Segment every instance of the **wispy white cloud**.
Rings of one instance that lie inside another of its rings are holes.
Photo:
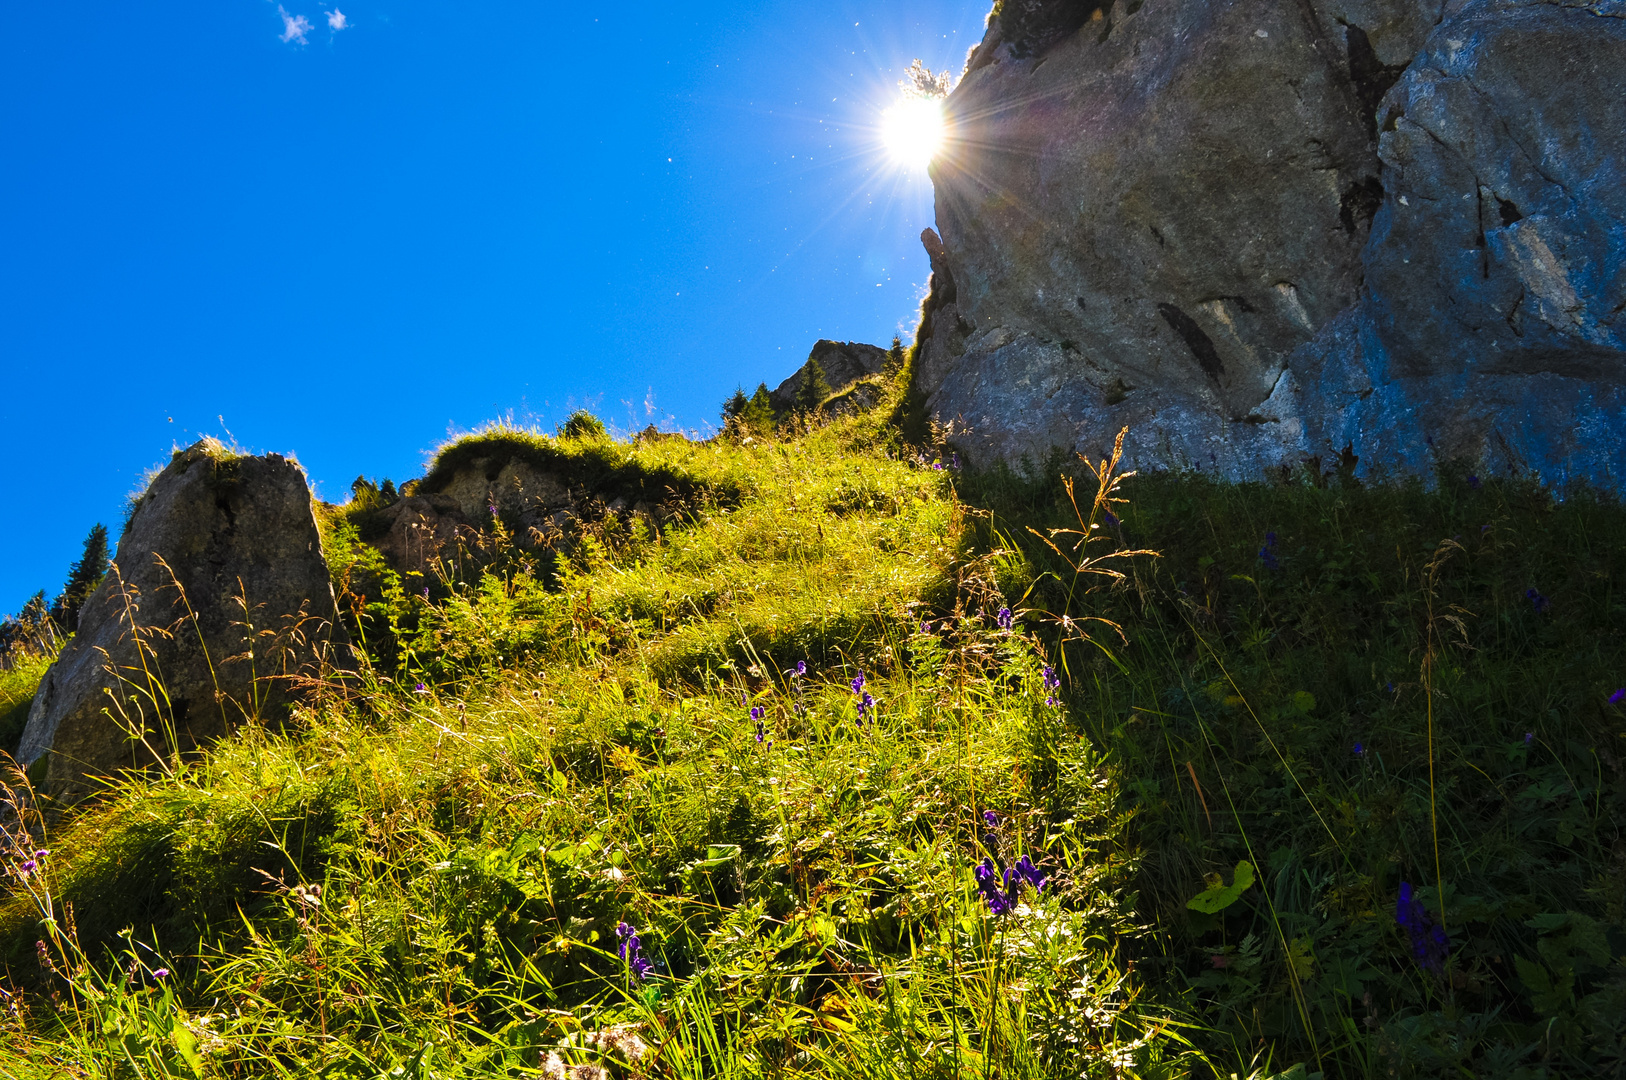
[[[330,30],[337,32],[348,28],[350,24],[343,12],[335,8],[334,10],[327,13],[326,16]]]
[[[278,12],[284,23],[284,33],[280,35],[280,40],[286,43],[297,43],[303,45],[308,43],[307,36],[314,28],[311,22],[303,15],[291,15],[284,7],[278,4]]]

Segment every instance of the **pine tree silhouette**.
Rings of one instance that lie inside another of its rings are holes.
[[[97,522],[85,538],[82,558],[70,566],[69,576],[62,593],[52,605],[50,616],[64,629],[71,632],[77,630],[80,611],[108,570],[109,558],[106,526]]]
[[[814,412],[830,394],[831,390],[822,367],[815,359],[809,358],[803,372],[803,378],[795,394],[794,407],[798,412]]]

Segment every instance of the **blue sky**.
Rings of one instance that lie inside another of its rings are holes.
[[[550,426],[584,404],[621,428],[712,423],[727,392],[788,376],[818,337],[884,342],[910,328],[929,269],[917,235],[933,218],[925,171],[898,168],[878,145],[875,126],[911,59],[957,71],[979,37],[989,1],[663,4],[423,3],[416,0],[199,0],[179,4],[16,5],[0,55],[0,404],[14,508],[0,537],[0,612],[15,611],[36,589],[58,590],[92,523],[118,528],[126,495],[173,447],[213,433],[255,450],[297,454],[323,497],[342,500],[356,475],[410,479],[438,441],[500,415]]]

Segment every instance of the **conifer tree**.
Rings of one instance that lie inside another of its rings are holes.
[[[770,432],[776,423],[777,418],[766,383],[759,383],[758,387],[749,400],[741,414],[742,421],[748,426],[762,433]]]
[[[905,360],[905,351],[902,345],[900,337],[895,335],[883,367],[883,373],[890,378],[897,375],[903,368]]]
[[[797,389],[794,400],[794,408],[801,412],[812,412],[817,410],[819,406],[830,395],[831,390],[821,365],[814,358],[809,358],[803,372],[803,378]]]
[[[749,400],[744,393],[742,388],[737,386],[734,392],[724,403],[722,409],[722,417],[725,423],[731,419],[741,416],[748,406]]]
[[[62,628],[71,632],[77,630],[80,611],[108,570],[109,558],[106,526],[98,522],[90,531],[84,542],[82,557],[72,565],[62,593],[52,606],[50,615]]]

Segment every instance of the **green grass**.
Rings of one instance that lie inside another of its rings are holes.
[[[327,546],[369,665],[313,702],[287,734],[246,729],[171,778],[143,777],[53,830],[42,874],[10,881],[0,916],[7,994],[0,1071],[21,1076],[542,1076],[550,1058],[654,1076],[1018,1077],[1299,1075],[1562,1076],[1618,1070],[1626,893],[1620,760],[1623,603],[1618,597],[1626,516],[1615,502],[1446,476],[1437,487],[1227,486],[1188,476],[1132,477],[1119,490],[1130,502],[1089,506],[1094,479],[1079,481],[1092,555],[1139,548],[1161,553],[1093,563],[1123,576],[1081,575],[1063,556],[1080,521],[1060,481],[936,469],[883,421],[908,405],[895,390],[870,414],[752,444],[553,438],[498,427],[449,445],[418,491],[479,460],[517,457],[586,486],[643,491],[682,507],[656,532],[641,518],[587,521],[546,561],[514,549],[500,519],[478,551],[457,552],[426,596],[372,557],[348,511],[327,514]],[[1403,880],[1445,925],[1452,949],[1438,972],[1418,963],[1394,913]],[[1003,869],[1028,856],[1049,880],[1010,914],[990,913],[972,871],[985,857]],[[618,923],[635,925],[653,972],[640,982],[616,951]],[[852,680],[862,671],[876,711],[862,724]],[[636,1067],[623,1059],[630,1030],[649,1051]]]
[[[27,651],[12,657],[12,666],[0,671],[0,752],[10,755],[18,748],[36,689],[55,656]]]

